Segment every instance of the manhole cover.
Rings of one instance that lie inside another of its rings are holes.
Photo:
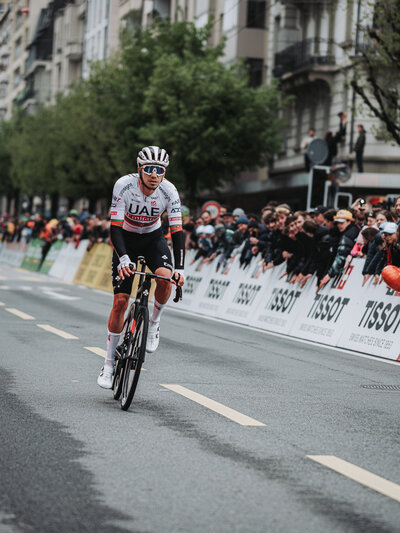
[[[396,391],[400,391],[400,385],[393,385],[375,384],[369,384],[365,385],[361,385],[362,388],[377,390],[385,390]]]

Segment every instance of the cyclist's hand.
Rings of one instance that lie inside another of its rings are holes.
[[[118,270],[119,277],[123,280],[127,277],[128,277],[132,274],[134,274],[136,267],[136,265],[132,262],[127,254],[124,255],[120,257],[120,262],[117,268]]]
[[[184,284],[184,272],[181,270],[176,270],[173,275],[172,278],[174,280],[175,284],[179,286],[183,286]]]

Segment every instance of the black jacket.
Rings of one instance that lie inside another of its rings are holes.
[[[337,251],[332,264],[328,271],[329,278],[333,278],[342,272],[346,259],[353,247],[356,239],[359,233],[359,229],[353,224],[350,224],[346,229],[341,235],[338,246]]]

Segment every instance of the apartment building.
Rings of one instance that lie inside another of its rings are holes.
[[[392,182],[393,174],[397,173],[400,160],[400,148],[378,139],[374,131],[378,123],[361,104],[360,100],[349,84],[352,72],[352,61],[357,52],[355,45],[357,40],[358,49],[369,44],[362,41],[362,35],[357,29],[359,23],[372,15],[370,2],[340,0],[336,2],[326,1],[281,1],[271,2],[269,19],[268,68],[267,83],[273,76],[279,79],[283,90],[294,98],[286,116],[288,126],[285,131],[282,149],[269,172],[270,178],[267,189],[272,191],[287,186],[295,192],[298,188],[307,186],[307,174],[304,168],[304,158],[300,144],[311,126],[315,131],[315,136],[323,139],[330,130],[334,135],[339,129],[339,112],[347,112],[346,138],[338,147],[340,156],[351,163],[355,158],[353,149],[357,136],[357,124],[362,123],[367,132],[367,141],[364,154],[365,182],[370,174],[372,187],[378,173],[387,176],[387,183]],[[357,170],[353,164],[353,175]]]

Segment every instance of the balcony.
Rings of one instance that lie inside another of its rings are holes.
[[[83,45],[78,42],[67,42],[65,50],[65,56],[72,61],[77,61],[81,59],[82,57],[82,46]]]
[[[335,65],[335,59],[332,50],[333,40],[329,39],[311,38],[296,43],[275,54],[275,65],[273,71],[275,77],[280,78],[290,73],[293,74],[301,70],[309,70],[317,67]]]

